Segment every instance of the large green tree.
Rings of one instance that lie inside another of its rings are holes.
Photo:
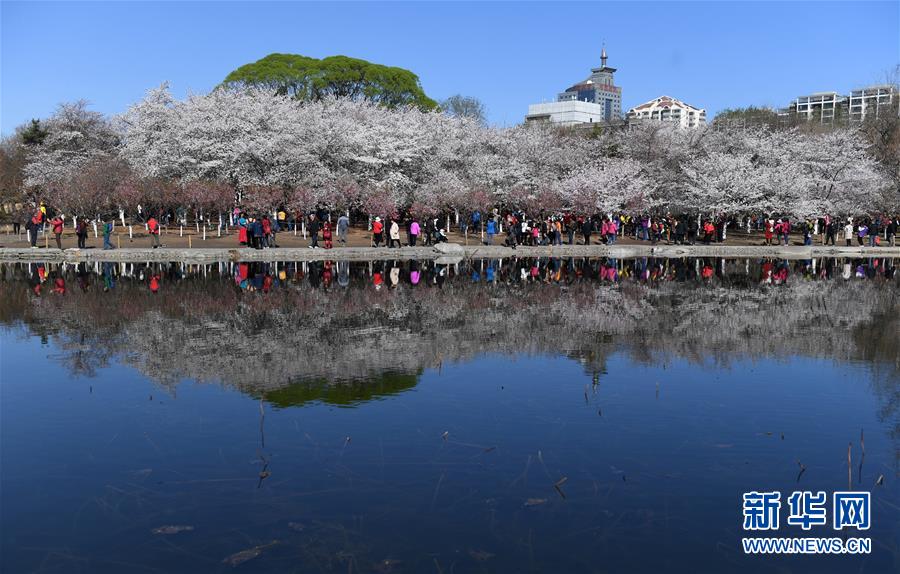
[[[436,102],[425,95],[417,75],[403,68],[386,66],[346,56],[331,56],[320,60],[300,55],[273,53],[255,62],[243,65],[230,73],[222,83],[227,87],[257,87],[304,100],[317,100],[330,96],[369,100],[392,108],[405,105],[413,105],[425,110],[436,108]]]

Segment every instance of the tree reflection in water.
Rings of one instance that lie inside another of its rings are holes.
[[[56,340],[61,360],[73,373],[90,375],[114,358],[132,366],[162,385],[173,386],[180,380],[217,381],[284,405],[316,399],[345,405],[411,387],[422,370],[488,353],[565,354],[582,362],[587,370],[601,372],[610,353],[625,350],[635,361],[656,362],[677,358],[726,364],[734,359],[796,355],[872,363],[887,418],[895,415],[900,399],[897,382],[900,368],[900,306],[895,261],[888,259],[749,260],[699,259],[548,259],[471,260],[452,265],[413,261],[272,263],[52,265],[20,264],[0,267],[0,321]]]

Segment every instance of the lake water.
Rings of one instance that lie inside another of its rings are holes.
[[[435,572],[899,572],[900,556],[900,280],[894,260],[524,259],[439,265],[431,262],[334,263],[19,265],[0,266],[0,568],[4,572]],[[751,491],[841,491],[872,491],[871,528],[864,532],[816,526],[809,531],[786,525],[787,503],[781,510],[782,529],[758,536],[871,537],[871,554],[848,556],[760,556],[743,554],[742,494]]]

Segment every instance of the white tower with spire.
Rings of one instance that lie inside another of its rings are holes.
[[[608,56],[604,44],[601,49],[601,67],[591,69],[591,75],[586,79],[570,87],[565,91],[558,94],[555,102],[531,105],[525,122],[536,122],[549,121],[554,123],[567,124],[616,122],[623,122],[621,103],[621,87],[615,85],[614,78],[615,68],[608,66]]]
[[[597,68],[592,68],[590,76],[585,80],[568,88],[565,92],[558,94],[557,101],[578,101],[594,103],[604,107],[602,115],[606,121],[616,121],[622,119],[621,99],[622,95],[621,87],[615,85],[614,80],[615,68],[608,66],[608,56],[604,44],[601,50],[601,66]]]

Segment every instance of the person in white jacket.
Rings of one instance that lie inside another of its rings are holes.
[[[395,245],[398,249],[401,247],[400,234],[400,229],[398,224],[396,220],[392,218],[391,224],[389,230],[389,235],[390,239],[388,247],[392,249]]]
[[[845,238],[846,242],[846,246],[852,246],[852,241],[854,234],[854,227],[851,220],[849,218],[847,223],[844,227]]]

